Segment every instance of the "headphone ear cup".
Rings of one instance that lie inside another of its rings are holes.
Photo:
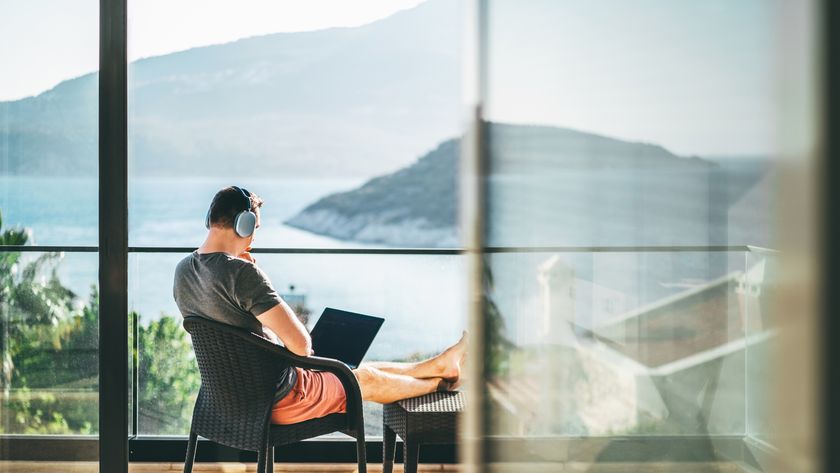
[[[249,211],[243,211],[238,214],[234,223],[235,232],[241,237],[245,238],[251,236],[254,232],[256,225],[256,213]]]

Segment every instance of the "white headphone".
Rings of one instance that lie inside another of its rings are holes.
[[[256,226],[256,214],[251,211],[252,204],[250,196],[250,192],[243,188],[235,186],[230,186],[238,191],[243,196],[245,203],[245,208],[236,214],[234,221],[234,229],[237,235],[244,238],[250,236],[254,233]],[[210,219],[212,208],[212,203],[206,214],[205,223],[206,228],[210,229]]]

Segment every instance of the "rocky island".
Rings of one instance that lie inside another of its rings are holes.
[[[680,157],[655,144],[631,142],[560,127],[492,123],[487,125],[492,164],[488,203],[495,219],[490,238],[505,242],[512,239],[538,245],[533,235],[541,235],[553,244],[630,244],[640,242],[670,244],[676,241],[697,244],[725,241],[730,228],[726,216],[729,207],[762,174],[759,168],[733,171],[720,163],[696,157]],[[445,141],[410,165],[392,173],[373,178],[354,190],[328,195],[313,203],[285,222],[293,227],[343,240],[398,247],[458,247],[458,187],[459,139]],[[555,205],[534,205],[533,198],[550,199]],[[693,222],[711,222],[716,225],[689,225]],[[530,215],[537,208],[541,215]],[[687,225],[674,225],[685,220]]]

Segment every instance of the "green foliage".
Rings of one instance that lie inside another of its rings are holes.
[[[189,422],[193,405],[200,386],[200,377],[194,357],[193,351],[179,320],[165,315],[159,319],[151,322],[147,326],[139,328],[139,418],[141,431],[145,433],[162,434],[183,434],[189,432]]]
[[[32,391],[28,388],[15,389],[15,391],[2,408],[9,413],[9,418],[4,423],[2,431],[6,433],[47,434],[95,434],[98,426],[98,417],[97,392],[93,391],[66,392]]]
[[[7,420],[2,427],[3,431],[11,433],[67,434],[71,433],[84,434],[95,433],[98,423],[98,292],[92,288],[88,304],[82,309],[51,323],[22,324],[17,326],[11,356],[13,366],[10,386],[2,403],[3,417]],[[72,294],[65,290],[65,297],[72,302]]]
[[[12,388],[24,387],[44,389],[52,389],[58,386],[71,385],[75,389],[86,389],[93,390],[97,389],[98,363],[98,314],[99,298],[97,289],[92,286],[88,302],[84,307],[58,319],[55,323],[24,325],[19,328],[21,345],[14,351],[14,366]],[[68,292],[67,299],[72,302],[72,294]]]
[[[55,434],[95,434],[98,429],[98,398],[99,296],[97,288],[93,285],[87,302],[79,308],[76,295],[61,284],[56,272],[62,259],[60,253],[47,253],[28,261],[18,252],[0,252],[0,353],[2,357],[0,375],[0,433]],[[179,319],[165,315],[138,328],[140,351],[133,355],[139,366],[139,408],[141,432],[157,434],[180,434],[188,432],[190,413],[200,382],[191,347]],[[0,216],[0,245],[25,245],[29,239],[26,230],[12,229],[2,230],[2,216]],[[131,313],[130,317],[140,318],[139,314]]]
[[[494,282],[489,260],[485,259],[483,266],[483,300],[485,331],[485,358],[486,362],[485,369],[487,374],[491,377],[501,377],[509,373],[511,355],[515,346],[506,336],[506,331],[503,317],[501,312],[493,299]]]
[[[16,375],[15,358],[21,351],[25,351],[33,340],[37,346],[47,343],[56,344],[52,330],[44,330],[45,325],[53,329],[60,320],[68,318],[74,312],[73,305],[74,294],[60,283],[57,274],[57,267],[61,257],[60,253],[45,253],[30,261],[23,259],[20,252],[2,252],[0,258],[0,352],[2,356],[0,367],[0,387],[5,395],[12,386],[12,380]],[[28,232],[20,229],[3,229],[0,215],[0,245],[24,245],[29,239]]]
[[[18,229],[9,229],[3,230],[2,227],[3,222],[2,217],[2,213],[0,213],[0,245],[18,246],[25,245],[28,240],[28,235],[26,231]],[[11,269],[19,259],[21,253],[11,252],[0,253],[0,279],[1,287],[6,288],[5,282],[11,278]],[[0,294],[1,299],[3,294]]]

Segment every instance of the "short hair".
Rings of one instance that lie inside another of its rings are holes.
[[[237,214],[245,209],[244,195],[236,188],[232,186],[221,189],[217,192],[212,201],[210,206],[209,217],[210,226],[215,226],[225,228],[233,228],[235,218]],[[254,212],[263,205],[263,199],[253,193],[246,191],[250,196],[250,210]]]

